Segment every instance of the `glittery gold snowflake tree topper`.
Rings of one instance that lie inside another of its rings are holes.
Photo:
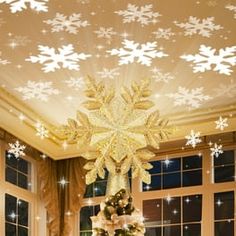
[[[97,83],[93,78],[89,77],[86,80],[86,87],[85,94],[88,99],[83,104],[85,108],[89,110],[88,115],[77,110],[77,119],[68,119],[68,124],[61,127],[61,130],[66,140],[71,143],[77,143],[80,148],[89,147],[96,152],[88,152],[83,155],[88,161],[84,168],[88,171],[86,177],[86,183],[89,184],[95,181],[97,177],[104,178],[105,174],[105,168],[112,174],[120,173],[125,174],[132,168],[132,177],[140,176],[143,182],[150,183],[150,176],[147,170],[152,168],[151,164],[147,162],[154,154],[145,148],[149,145],[158,149],[160,141],[167,138],[171,131],[167,120],[160,119],[158,111],[147,112],[155,104],[147,98],[152,94],[149,88],[150,80],[142,80],[139,84],[133,81],[131,88],[123,87],[119,96],[116,95],[114,88],[106,88],[103,82]]]

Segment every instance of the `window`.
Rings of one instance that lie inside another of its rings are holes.
[[[91,236],[92,234],[92,223],[90,217],[96,215],[100,210],[100,206],[98,205],[94,206],[86,206],[81,208],[80,213],[80,236]]]
[[[214,182],[217,183],[227,182],[234,181],[235,179],[235,152],[234,150],[230,150],[228,151],[224,151],[224,153],[219,155],[218,157],[214,156]]]
[[[228,236],[234,236],[234,221],[235,217],[234,213],[235,209],[234,202],[234,193],[232,190],[231,192],[227,192],[215,193],[214,198],[215,204],[214,209],[215,229],[215,236],[227,235]]]
[[[31,168],[31,164],[27,161],[19,157],[20,158],[14,158],[16,157],[12,154],[6,152],[5,157],[5,179],[6,181],[24,189],[29,190],[31,189],[30,176]]]
[[[7,194],[5,194],[5,235],[8,236],[28,236],[29,234],[29,221],[28,217],[29,213],[29,203],[23,200],[11,195]]]
[[[143,214],[145,219],[146,229],[146,235],[151,236],[190,236],[199,236],[201,233],[202,206],[202,195],[191,195],[189,196],[168,198],[164,199],[144,200],[143,203]]]
[[[151,185],[143,184],[143,191],[148,191],[166,189],[183,187],[201,185],[202,183],[202,157],[198,155],[189,156],[188,157],[168,159],[160,161],[154,161],[150,163],[154,166],[150,171],[151,177]]]

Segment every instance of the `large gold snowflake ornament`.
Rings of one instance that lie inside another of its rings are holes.
[[[155,104],[147,98],[152,94],[149,88],[150,80],[142,80],[138,85],[135,81],[129,89],[123,86],[120,96],[116,96],[114,88],[106,88],[103,82],[98,83],[89,76],[86,80],[87,89],[85,91],[88,100],[82,104],[90,111],[88,115],[79,111],[77,113],[77,120],[68,119],[68,125],[62,125],[61,130],[65,138],[69,143],[77,143],[81,150],[86,146],[95,151],[87,152],[83,156],[90,161],[83,167],[88,171],[86,177],[86,183],[89,184],[95,181],[97,177],[104,178],[105,174],[105,167],[112,174],[120,173],[125,175],[131,167],[133,179],[139,175],[144,183],[150,183],[151,179],[147,170],[151,169],[152,165],[146,161],[153,157],[153,153],[146,148],[149,145],[155,148],[159,148],[160,141],[166,139],[171,132],[171,127],[167,126],[168,122],[167,120],[160,119],[158,110],[151,113],[146,112]]]

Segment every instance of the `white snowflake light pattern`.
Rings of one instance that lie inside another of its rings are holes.
[[[236,20],[236,5],[229,4],[224,7],[229,10],[234,12],[234,17]]]
[[[12,13],[17,13],[15,12],[21,11],[25,9],[27,9],[27,5],[29,4],[30,8],[33,10],[45,12],[49,11],[48,10],[48,8],[46,4],[49,1],[47,0],[0,0],[0,3],[5,3],[10,5],[10,9]]]
[[[215,87],[214,92],[216,97],[224,96],[224,97],[226,96],[230,98],[232,98],[236,97],[236,83],[231,83],[229,84],[220,84],[216,89]]]
[[[170,73],[164,73],[159,69],[155,67],[150,70],[153,73],[151,77],[157,82],[160,82],[169,83],[169,81],[174,79],[174,75],[173,77]]]
[[[133,63],[135,58],[137,58],[137,62],[143,65],[150,66],[152,62],[152,59],[157,58],[161,58],[169,55],[157,50],[157,42],[148,42],[144,44],[135,43],[134,41],[126,40],[125,39],[122,43],[124,46],[124,48],[114,49],[108,51],[106,51],[112,55],[117,55],[120,57],[119,64],[120,65],[126,64]]]
[[[214,155],[217,159],[221,153],[222,154],[223,154],[222,145],[218,145],[216,142],[214,145],[214,147],[210,148],[211,152],[211,156],[214,157]]]
[[[111,69],[103,68],[103,70],[96,73],[102,78],[106,78],[113,79],[121,73],[118,72],[119,68],[115,68]]]
[[[184,137],[187,139],[186,147],[187,145],[191,145],[194,149],[195,148],[197,144],[202,142],[202,140],[200,138],[200,132],[196,132],[195,134],[194,130],[191,130],[190,134]]]
[[[113,38],[111,37],[117,34],[117,32],[113,31],[113,28],[111,27],[107,28],[103,27],[99,27],[99,29],[94,31],[94,32],[97,36],[99,38],[104,38],[110,40]]]
[[[215,25],[214,22],[214,17],[207,17],[206,19],[202,19],[202,20],[192,16],[190,16],[187,22],[183,23],[179,23],[176,21],[174,21],[175,25],[179,26],[181,28],[185,29],[184,35],[187,36],[191,36],[195,34],[198,34],[204,37],[209,37],[211,36],[213,31],[219,30],[223,28],[219,25]]]
[[[154,34],[157,39],[161,39],[162,38],[168,40],[173,36],[176,34],[172,32],[171,29],[171,28],[164,29],[162,28],[158,28],[157,31],[151,33]]]
[[[20,46],[25,46],[32,41],[30,39],[29,40],[27,36],[14,36],[13,38],[9,39],[8,44],[8,46],[12,48],[13,49]]]
[[[236,50],[236,46],[228,47],[220,49],[218,55],[214,53],[216,53],[216,49],[202,45],[201,45],[199,49],[199,54],[191,55],[183,55],[179,58],[181,58],[187,61],[193,61],[196,65],[193,66],[193,72],[195,73],[200,72],[204,72],[212,69],[212,65],[216,65],[215,66],[212,71],[217,71],[220,73],[218,74],[223,74],[230,75],[232,71],[230,68],[236,64],[236,53],[235,55]]]
[[[16,157],[14,158],[19,158],[21,156],[25,156],[24,149],[25,151],[26,146],[24,145],[20,145],[19,141],[18,140],[14,143],[9,143],[10,149],[9,148],[8,153],[10,153],[14,155]]]
[[[177,106],[188,105],[190,106],[189,109],[194,108],[199,108],[201,104],[201,102],[211,99],[211,97],[202,93],[203,91],[203,87],[196,88],[191,90],[184,87],[179,86],[178,88],[178,92],[176,93],[167,94],[166,96],[167,96],[174,99],[174,105]]]
[[[52,88],[52,82],[42,82],[28,81],[26,86],[24,87],[19,87],[14,89],[23,94],[23,100],[29,100],[34,98],[43,101],[48,101],[48,97],[51,95],[57,95],[59,94],[59,90]]]
[[[70,70],[79,70],[80,68],[78,62],[81,60],[85,60],[89,57],[91,57],[91,55],[86,54],[82,53],[78,54],[79,53],[74,52],[74,48],[72,44],[67,44],[69,45],[65,45],[58,49],[59,54],[58,52],[57,54],[55,48],[51,48],[47,46],[38,45],[38,50],[40,51],[40,55],[36,56],[30,56],[30,58],[27,58],[26,61],[29,61],[33,63],[37,63],[44,64],[44,66],[42,69],[45,73],[52,72],[56,71],[55,70],[55,69],[59,69],[61,68],[60,64],[62,64],[62,68],[67,68]]]
[[[8,61],[9,60],[3,59],[1,57],[2,53],[0,50],[0,65],[6,65],[11,63]]]
[[[138,22],[142,25],[141,26],[149,25],[151,23],[155,24],[155,23],[159,22],[158,17],[162,16],[157,12],[153,12],[152,9],[152,4],[141,6],[140,8],[137,6],[129,3],[126,10],[115,11],[115,13],[121,16],[123,16],[123,22],[125,23]]]
[[[85,27],[90,25],[87,20],[83,21],[81,19],[81,14],[79,13],[75,13],[69,16],[66,16],[62,14],[58,13],[57,12],[55,18],[44,21],[45,23],[50,25],[52,26],[51,31],[53,32],[57,32],[64,31],[68,32],[72,34],[77,34],[78,30],[78,28]]]
[[[36,125],[36,136],[38,136],[42,139],[50,137],[49,136],[49,132],[44,126],[41,122],[37,122]]]
[[[70,79],[64,81],[67,85],[67,86],[76,90],[79,90],[84,86],[85,82],[84,84],[84,79],[81,77],[75,78],[71,77]]]
[[[221,129],[219,130],[223,131],[225,127],[228,127],[228,122],[227,124],[228,119],[226,118],[222,118],[221,115],[217,121],[215,121],[216,125],[216,129]]]

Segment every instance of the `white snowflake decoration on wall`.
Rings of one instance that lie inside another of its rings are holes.
[[[169,73],[165,73],[163,72],[159,69],[155,67],[150,70],[153,73],[151,77],[152,78],[157,82],[160,82],[169,83],[169,81],[174,80],[174,76],[173,76]]]
[[[187,22],[183,23],[179,23],[176,21],[174,21],[175,25],[179,26],[181,28],[185,29],[184,35],[187,36],[191,36],[195,34],[198,34],[204,37],[209,37],[211,36],[213,31],[219,30],[223,28],[219,25],[215,25],[214,22],[214,17],[208,17],[205,19],[199,19],[196,17],[190,16]]]
[[[204,88],[202,87],[196,88],[191,90],[187,88],[179,86],[178,88],[178,92],[174,93],[167,94],[166,96],[167,96],[174,99],[174,105],[177,106],[187,105],[191,106],[188,108],[199,108],[201,104],[201,102],[211,99],[211,97],[202,93]]]
[[[230,68],[236,64],[236,46],[228,47],[220,49],[218,54],[216,54],[216,49],[202,45],[201,45],[199,49],[199,54],[191,55],[183,55],[179,58],[181,58],[187,61],[193,61],[194,65],[193,68],[193,72],[195,73],[200,72],[204,72],[208,70],[212,70],[212,67],[214,64],[213,71],[219,72],[219,74],[223,74],[230,75],[232,71]]]
[[[152,11],[152,4],[146,5],[139,7],[135,5],[129,3],[126,10],[123,10],[115,11],[115,13],[121,16],[123,16],[123,21],[124,23],[128,23],[135,22],[135,21],[140,23],[142,27],[151,23],[155,24],[156,23],[160,20],[157,18],[161,16],[160,13]]]
[[[75,90],[81,90],[82,87],[83,89],[83,87],[85,83],[84,84],[84,79],[81,77],[74,78],[72,77],[69,79],[64,81],[67,85],[69,87],[74,89]]]
[[[25,155],[24,151],[26,147],[25,145],[21,145],[18,140],[14,143],[9,143],[10,149],[9,148],[8,153],[10,153],[14,155],[16,157],[14,158],[19,158],[21,156],[25,156]]]
[[[2,53],[0,50],[0,65],[6,65],[12,63],[8,61],[9,60],[3,59],[1,57]]]
[[[52,32],[56,32],[65,31],[72,34],[77,34],[78,30],[78,28],[85,27],[91,25],[85,20],[86,21],[81,20],[81,14],[79,13],[75,13],[69,16],[66,16],[60,13],[56,13],[56,16],[52,19],[51,19],[44,21],[45,23],[50,25],[52,26],[51,30]]]
[[[228,119],[226,118],[222,118],[221,115],[217,121],[215,121],[216,125],[216,129],[220,129],[222,132],[224,129],[224,128],[228,127],[228,122],[227,124]]]
[[[195,148],[197,144],[202,142],[202,141],[200,137],[200,132],[194,132],[194,130],[191,130],[190,134],[184,137],[187,139],[186,145],[190,145],[194,148]]]
[[[72,44],[67,44],[69,45],[64,45],[56,50],[60,53],[57,53],[55,48],[51,48],[47,46],[38,45],[38,49],[41,53],[37,56],[30,56],[30,58],[27,58],[26,61],[29,61],[33,63],[37,63],[37,62],[44,65],[45,66],[41,69],[46,73],[50,72],[54,72],[56,68],[57,69],[63,68],[67,68],[70,70],[79,70],[80,68],[78,62],[81,60],[85,60],[90,57],[91,57],[91,55],[83,53],[77,54],[79,53],[74,52],[74,48]]]
[[[120,65],[132,63],[134,62],[135,58],[137,58],[137,63],[139,63],[143,65],[150,66],[152,62],[152,59],[156,58],[160,58],[168,56],[168,55],[164,53],[160,50],[159,52],[157,49],[157,42],[148,42],[144,44],[135,43],[134,41],[126,40],[125,40],[121,43],[125,46],[123,48],[115,49],[113,49],[106,52],[110,53],[112,55],[117,55],[120,57],[119,64]]]
[[[41,122],[37,122],[35,126],[36,128],[36,136],[38,136],[42,139],[50,137],[49,136],[49,132],[44,126]]]
[[[210,148],[211,152],[211,156],[214,157],[214,155],[217,159],[221,153],[222,154],[223,154],[222,145],[218,145],[216,142],[214,145],[214,147]]]
[[[229,4],[224,7],[229,10],[234,12],[234,17],[236,20],[236,5]]]
[[[168,40],[173,36],[176,34],[172,32],[171,28],[164,29],[162,28],[158,28],[157,31],[151,33],[155,35],[155,38],[160,39],[162,38]]]
[[[52,82],[42,82],[28,81],[26,86],[24,87],[19,87],[14,89],[23,94],[23,100],[37,99],[43,101],[48,101],[49,96],[52,95],[57,95],[59,94],[59,90],[52,88]]]
[[[15,12],[21,11],[27,9],[27,5],[29,4],[30,8],[33,10],[45,12],[49,11],[48,10],[48,8],[46,4],[49,1],[47,0],[0,0],[0,3],[5,3],[10,5],[10,9],[12,13],[17,13]]]
[[[96,73],[102,78],[106,78],[113,79],[121,74],[118,72],[119,68],[114,68],[110,69],[106,68],[103,68],[103,70]]]

